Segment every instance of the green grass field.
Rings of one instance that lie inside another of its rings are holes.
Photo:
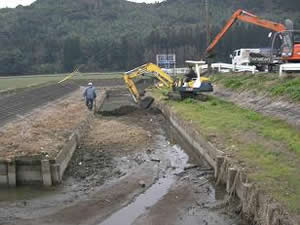
[[[273,119],[250,110],[240,108],[232,103],[226,102],[209,96],[209,100],[205,102],[200,102],[193,99],[187,99],[181,102],[167,100],[163,100],[172,107],[182,119],[189,121],[204,135],[206,139],[212,142],[239,162],[246,166],[250,179],[258,183],[275,198],[283,203],[293,214],[300,214],[300,132],[283,121]],[[162,91],[154,90],[154,95],[158,98],[162,98],[163,94]]]
[[[226,87],[231,89],[238,90],[254,90],[265,93],[273,97],[280,97],[284,96],[296,102],[300,102],[300,74],[298,77],[282,79],[279,79],[277,74],[256,74],[258,75],[246,74],[248,75],[242,74],[237,75],[235,74],[215,74],[212,79],[214,83],[220,83]]]
[[[57,82],[61,80],[66,76],[70,74],[58,74],[56,75],[39,75],[25,76],[21,76],[13,77],[15,76],[5,77],[0,77],[0,92],[17,89],[35,86],[50,82]],[[119,78],[123,77],[121,72],[117,72],[115,73],[81,73],[71,78],[72,80],[81,79],[93,80],[96,79],[106,79]]]

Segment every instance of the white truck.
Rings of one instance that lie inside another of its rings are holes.
[[[229,56],[232,58],[232,65],[236,66],[237,65],[244,65],[248,66],[251,65],[255,65],[257,69],[257,70],[262,71],[272,70],[272,69],[278,62],[274,61],[270,61],[271,57],[270,57],[272,49],[270,48],[241,48],[243,49],[238,49],[234,51],[232,55]]]

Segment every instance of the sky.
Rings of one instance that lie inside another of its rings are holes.
[[[36,0],[0,0],[0,8],[8,7],[13,8],[20,4],[26,6],[24,5],[29,5]]]
[[[24,6],[29,5],[36,0],[0,0],[0,8],[3,8],[8,7],[13,8],[20,4]],[[129,1],[136,2],[143,2],[150,3],[161,2],[164,0],[131,0]]]
[[[150,3],[161,2],[164,0],[130,0],[128,1],[135,2],[142,3],[140,2]]]

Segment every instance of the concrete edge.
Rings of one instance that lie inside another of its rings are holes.
[[[93,112],[89,113],[86,119],[81,122],[77,128],[73,131],[65,145],[54,160],[52,162],[50,166],[51,167],[50,172],[51,170],[51,178],[53,185],[58,184],[62,182],[62,178],[65,171],[73,155],[73,154],[81,140],[85,132],[89,127],[94,117],[94,114],[98,112],[104,102],[106,98],[107,92],[105,91],[101,91],[99,95],[101,96],[97,98],[96,99],[95,106]]]
[[[235,195],[238,197],[241,203],[241,210],[243,218],[252,223],[264,225],[296,225],[295,221],[291,218],[285,209],[275,201],[265,192],[254,183],[249,182],[248,178],[244,170],[234,163],[230,158],[225,155],[225,153],[217,149],[202,136],[192,125],[192,121],[188,122],[180,118],[178,114],[172,110],[172,107],[159,100],[156,99],[153,106],[159,109],[163,114],[186,140],[197,150],[200,155],[204,157],[209,164],[214,168],[216,183],[226,185],[226,190],[230,196]]]

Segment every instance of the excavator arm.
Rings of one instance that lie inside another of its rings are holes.
[[[134,79],[135,78],[144,75],[145,73],[149,73],[151,74],[161,82],[164,86],[169,88],[173,87],[174,83],[175,83],[172,77],[167,74],[161,68],[156,65],[152,63],[147,63],[125,73],[123,77],[125,82],[126,83],[131,94],[135,102],[138,103],[141,97],[139,92],[135,84]]]
[[[217,44],[223,37],[225,34],[237,20],[238,20],[266,28],[272,30],[272,31],[281,32],[286,30],[286,27],[282,24],[281,24],[266,20],[260,18],[255,15],[243,10],[239,9],[232,16],[228,21],[224,27],[217,35],[210,45],[208,47],[206,50],[205,54],[208,55],[214,48]]]

